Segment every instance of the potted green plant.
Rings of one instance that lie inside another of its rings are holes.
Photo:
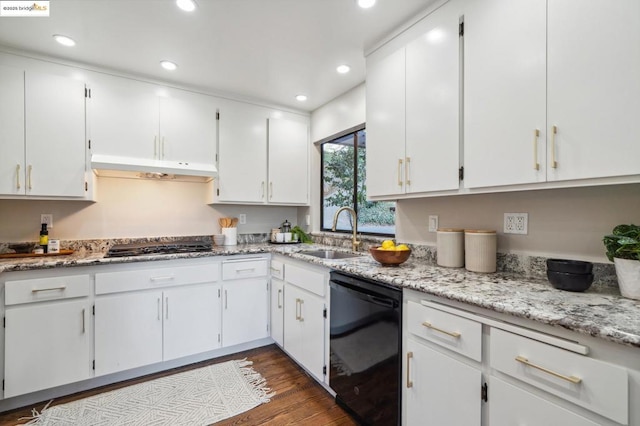
[[[622,224],[615,227],[610,235],[606,235],[603,239],[608,259],[615,264],[621,294],[626,297],[640,300],[640,226]]]
[[[311,237],[306,233],[298,226],[296,224],[291,230],[294,239],[303,243],[312,243],[313,241]]]

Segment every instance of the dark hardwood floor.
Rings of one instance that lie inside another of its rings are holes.
[[[255,349],[143,377],[60,398],[54,400],[52,405],[64,403],[152,379],[187,370],[234,359],[246,358],[254,363],[253,368],[264,376],[268,386],[277,393],[270,402],[226,420],[216,423],[216,425],[323,425],[358,425],[334,401],[332,397],[275,345]],[[32,408],[40,410],[48,401],[9,412],[0,414],[0,426],[10,426],[17,425],[27,422],[19,418],[30,417]]]

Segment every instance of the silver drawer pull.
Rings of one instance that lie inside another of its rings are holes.
[[[411,388],[413,387],[413,383],[410,378],[411,377],[410,372],[410,364],[411,360],[413,357],[413,352],[407,352],[406,369],[406,386],[407,388]]]
[[[34,293],[49,291],[64,291],[66,288],[66,286],[62,285],[64,286],[49,288],[38,289],[34,289],[33,288],[32,293],[36,294]]]
[[[171,280],[175,279],[175,276],[171,275],[167,276],[153,277],[150,278],[151,281],[160,281]]]
[[[450,336],[455,338],[459,338],[461,337],[461,333],[457,332],[452,332],[441,329],[434,326],[431,323],[427,322],[423,322],[422,324],[423,326],[433,330]]]
[[[249,272],[255,271],[255,268],[246,268],[242,269],[236,269],[236,273]]]
[[[569,376],[561,374],[546,368],[532,363],[526,358],[522,356],[516,356],[515,360],[527,366],[537,369],[553,376],[572,383],[575,384],[579,384],[583,381],[581,378],[573,376]]]
[[[269,268],[272,270],[270,271],[280,274],[281,272],[281,270],[273,267]]]

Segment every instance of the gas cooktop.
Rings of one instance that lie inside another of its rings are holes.
[[[112,246],[104,257],[114,257],[137,256],[155,254],[163,254],[186,253],[212,251],[212,243],[201,241],[178,241],[176,242],[160,243],[156,242],[148,243],[142,243],[120,244]]]

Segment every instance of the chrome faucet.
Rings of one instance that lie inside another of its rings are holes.
[[[351,213],[353,222],[352,230],[353,228],[352,245],[352,249],[354,252],[358,251],[358,248],[361,242],[357,240],[357,214],[353,208],[346,206],[342,206],[344,207],[339,208],[334,215],[333,222],[332,231],[336,231],[337,222],[339,214],[343,211],[346,210]]]

